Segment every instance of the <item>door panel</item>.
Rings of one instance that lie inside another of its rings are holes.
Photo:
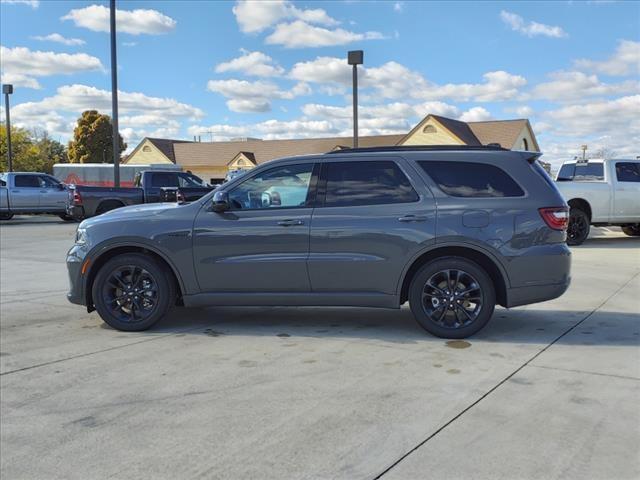
[[[399,280],[408,262],[422,249],[434,242],[436,209],[432,195],[420,181],[415,172],[400,158],[394,163],[410,181],[416,201],[397,203],[375,203],[393,201],[390,191],[370,183],[378,174],[365,171],[346,177],[340,187],[331,189],[331,168],[334,163],[352,164],[356,162],[328,162],[318,191],[327,189],[326,199],[334,198],[328,204],[339,202],[340,206],[317,206],[313,214],[311,229],[309,268],[312,290],[316,292],[368,292],[395,294]],[[363,203],[351,207],[348,203]],[[378,156],[373,163],[380,163]],[[328,176],[328,185],[324,185]],[[366,192],[375,192],[371,196]]]
[[[42,188],[41,186],[39,197],[39,209],[47,211],[65,211],[68,200],[68,193],[66,189],[61,189],[58,183],[46,176],[42,176],[40,177]]]
[[[313,209],[310,205],[314,190],[316,173],[312,175],[314,163],[302,163],[263,168],[230,189],[228,193],[231,210],[218,214],[205,207],[197,215],[194,226],[193,252],[195,269],[202,292],[236,292],[247,293],[270,292],[310,292],[310,286],[307,268],[310,222]]]
[[[636,223],[640,217],[640,162],[616,162],[613,173],[614,177],[613,219],[622,222],[627,221]]]
[[[14,178],[14,185],[10,190],[10,202],[13,209],[27,209],[38,210],[39,206],[39,198],[41,186],[38,175],[16,175]]]

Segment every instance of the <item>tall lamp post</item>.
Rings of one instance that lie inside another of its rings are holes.
[[[12,156],[11,133],[10,117],[9,100],[9,95],[13,93],[13,85],[9,84],[4,84],[2,87],[2,91],[5,96],[5,110],[6,120],[7,142],[7,167],[9,172],[13,171],[12,164]]]
[[[112,117],[113,154],[114,172],[114,187],[120,187],[120,177],[119,166],[120,154],[118,119],[117,77],[116,39],[116,9],[115,0],[110,0],[110,23],[111,61]]]
[[[357,90],[358,92],[357,79],[358,75],[357,70],[357,65],[363,65],[363,50],[348,51],[348,64],[353,66],[353,147],[358,148],[358,103]]]

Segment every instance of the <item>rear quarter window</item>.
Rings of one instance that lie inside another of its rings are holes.
[[[500,168],[489,164],[470,162],[442,161],[418,161],[420,166],[433,180],[445,194],[457,197],[484,198],[519,197],[524,196],[524,191],[510,175]]]
[[[630,162],[618,162],[615,167],[616,171],[616,177],[619,182],[631,182],[636,183],[640,182],[640,163]]]

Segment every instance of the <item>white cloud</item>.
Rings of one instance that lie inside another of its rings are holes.
[[[592,70],[599,73],[607,75],[615,76],[636,75],[640,74],[640,42],[625,40],[621,40],[615,52],[608,60],[598,61],[586,59],[580,59],[575,62],[576,67],[581,69]]]
[[[133,47],[137,45],[137,42],[122,42],[122,45],[126,47]]]
[[[459,101],[467,101],[471,100],[483,102],[507,100],[517,97],[519,91],[527,82],[524,77],[503,71],[489,72],[483,75],[484,82],[476,84],[451,84],[439,85],[428,82],[422,75],[392,60],[378,67],[360,67],[359,72],[359,84],[362,89],[374,89],[377,95],[386,98],[405,98],[410,97],[427,100],[438,100],[449,98]],[[351,68],[344,59],[332,57],[318,57],[314,60],[296,63],[288,75],[296,80],[347,87],[351,86]],[[345,89],[338,89],[333,93],[340,93]]]
[[[357,41],[380,39],[385,38],[380,32],[373,32],[357,33],[340,28],[334,29],[329,29],[309,24],[301,20],[297,20],[289,23],[281,23],[277,25],[274,31],[266,39],[266,44],[282,45],[287,48],[324,47],[348,44]]]
[[[568,35],[560,26],[552,26],[532,21],[526,23],[522,16],[514,13],[502,10],[500,14],[500,17],[504,23],[508,25],[511,29],[529,37],[542,36],[557,38],[568,37]]]
[[[2,84],[11,84],[17,87],[20,87],[34,89],[41,89],[42,87],[38,81],[34,78],[23,74],[17,73],[2,73],[1,80]]]
[[[34,9],[38,8],[40,3],[39,0],[0,0],[0,3],[5,4],[10,4],[25,5],[29,6]]]
[[[84,40],[76,38],[66,38],[58,33],[54,33],[44,36],[34,36],[30,38],[41,41],[49,41],[63,44],[69,46],[83,45],[86,43]]]
[[[145,34],[155,35],[168,33],[174,30],[176,25],[175,20],[155,10],[147,9],[123,10],[118,9],[116,12],[117,31],[134,35]],[[63,20],[72,20],[76,26],[86,28],[93,31],[104,32],[109,32],[109,8],[102,5],[92,5],[78,9],[73,9],[66,15],[60,18]]]
[[[403,11],[404,9],[404,2],[402,1],[396,1],[393,5],[393,7],[394,11],[399,13]]]
[[[491,114],[487,110],[482,107],[473,107],[463,113],[458,119],[465,122],[474,122],[491,120],[492,118]]]
[[[72,134],[76,119],[84,110],[93,109],[110,114],[111,110],[111,92],[90,86],[74,84],[57,88],[56,94],[36,102],[25,102],[12,107],[12,119],[17,126],[27,128],[44,128],[51,133],[67,138]],[[160,128],[175,128],[178,121],[182,119],[198,120],[204,116],[204,112],[197,108],[170,98],[151,97],[142,93],[119,91],[119,109],[122,115],[121,122],[123,128],[132,128],[133,132],[144,133]]]
[[[218,73],[233,72],[241,72],[247,75],[263,77],[268,77],[279,76],[284,73],[284,69],[280,66],[274,63],[273,59],[269,56],[261,52],[241,50],[242,55],[227,62],[216,65],[215,70]]]
[[[302,82],[297,83],[294,87],[288,90],[282,90],[274,83],[267,81],[260,81],[250,82],[245,80],[231,79],[226,80],[210,80],[207,84],[207,89],[212,92],[218,93],[227,98],[227,106],[231,111],[240,112],[265,112],[271,110],[271,99],[284,99],[289,100],[302,95],[307,95],[311,93],[311,89],[306,83]]]
[[[526,78],[518,75],[514,75],[504,71],[496,71],[483,74],[484,82],[476,84],[446,84],[441,86],[435,85],[428,86],[425,90],[416,92],[416,95],[428,99],[437,99],[450,98],[459,101],[464,101],[473,100],[481,102],[501,101],[511,99],[517,96],[520,88],[527,84]]]
[[[89,71],[104,71],[104,67],[98,58],[82,53],[71,54],[39,51],[33,51],[25,47],[7,48],[0,45],[0,63],[3,73],[3,78],[12,79],[15,84],[27,88],[40,88],[39,84],[34,77],[39,77],[63,74],[69,75]]]
[[[553,80],[536,85],[533,89],[530,95],[532,98],[563,102],[577,100],[585,97],[594,96],[604,96],[634,93],[640,92],[640,82],[632,80],[615,84],[606,84],[601,82],[596,75],[588,75],[584,73],[575,71],[569,72],[555,72],[549,75]]]
[[[533,108],[527,105],[523,105],[515,108],[505,109],[505,111],[510,112],[517,114],[520,118],[525,118],[533,116],[535,112],[534,112]]]
[[[233,8],[233,12],[239,25],[241,30],[246,33],[258,33],[274,25],[282,20],[289,19],[297,19],[306,22],[319,24],[329,26],[337,25],[339,22],[328,15],[324,9],[300,9],[296,7],[290,2],[286,0],[275,0],[271,1],[257,0],[239,0]]]

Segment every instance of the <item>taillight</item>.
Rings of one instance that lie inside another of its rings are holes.
[[[566,230],[568,226],[569,220],[569,211],[568,207],[549,207],[545,208],[540,208],[539,212],[541,216],[545,222],[551,229],[558,230]]]
[[[74,205],[82,205],[82,198],[80,194],[77,190],[74,190],[73,193],[73,200],[72,200]]]

